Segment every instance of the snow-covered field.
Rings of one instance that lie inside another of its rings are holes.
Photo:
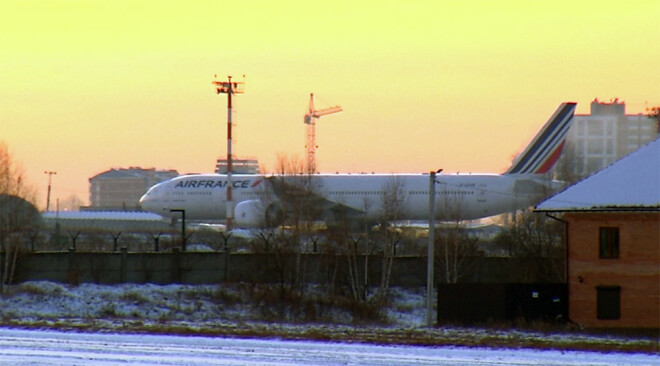
[[[225,286],[215,285],[179,285],[129,284],[107,285],[85,284],[73,286],[50,282],[40,281],[10,286],[0,298],[0,317],[5,322],[14,320],[27,325],[36,322],[52,323],[66,321],[71,325],[83,324],[115,327],[138,322],[146,324],[176,324],[185,323],[192,326],[206,324],[222,324],[226,326],[262,323],[273,315],[268,295],[263,286],[243,284]],[[387,311],[387,318],[395,325],[418,327],[425,324],[425,289],[392,289],[391,296],[395,303]],[[350,324],[352,320],[350,314],[326,307],[315,311],[318,324]],[[295,319],[277,319],[295,323]]]
[[[351,316],[336,310],[318,311],[318,322],[274,321],[267,306],[246,302],[241,298],[247,289],[238,286],[142,285],[126,284],[110,286],[87,284],[72,286],[46,282],[33,282],[9,287],[0,299],[0,364],[80,364],[107,365],[121,363],[152,364],[253,364],[276,365],[304,364],[327,365],[451,365],[511,364],[588,365],[660,365],[660,351],[657,338],[592,335],[575,332],[552,333],[515,330],[449,327],[425,328],[425,298],[423,289],[392,289],[392,302],[386,313],[389,323],[380,325],[351,325]]]

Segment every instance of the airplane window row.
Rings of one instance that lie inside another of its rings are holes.
[[[244,196],[259,196],[260,194],[260,192],[253,191],[247,190],[240,190],[238,191],[239,195]]]
[[[450,190],[445,190],[441,191],[436,191],[435,193],[436,195],[440,194],[447,195],[471,195],[475,194],[475,191]],[[409,191],[410,196],[411,195],[427,195],[428,197],[429,192],[427,191]]]
[[[363,196],[368,195],[382,195],[385,193],[381,191],[332,191],[328,193],[331,195],[359,195]]]
[[[210,196],[213,194],[209,191],[189,191],[188,190],[187,195],[192,196],[190,195],[197,196],[201,195],[206,196]]]

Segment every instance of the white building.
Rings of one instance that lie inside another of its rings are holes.
[[[591,113],[587,115],[574,115],[573,124],[569,131],[563,157],[563,173],[576,178],[583,178],[608,166],[654,140],[658,138],[658,121],[644,114],[630,115],[625,115],[625,102],[616,99],[608,103],[595,99],[591,104]]]

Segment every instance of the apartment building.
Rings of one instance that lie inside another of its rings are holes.
[[[656,140],[658,136],[658,120],[643,114],[627,115],[625,111],[625,102],[615,99],[609,102],[602,102],[596,99],[591,102],[590,115],[575,115],[567,137],[567,142],[558,169],[559,179],[571,181],[576,181],[596,172],[608,166],[652,141]]]

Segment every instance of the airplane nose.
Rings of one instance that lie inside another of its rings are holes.
[[[153,192],[149,191],[146,193],[140,198],[139,203],[139,204],[143,211],[155,212],[156,206],[156,198]]]
[[[149,211],[147,207],[149,205],[148,202],[148,198],[147,194],[144,194],[139,200],[139,206],[143,209],[141,210]]]

